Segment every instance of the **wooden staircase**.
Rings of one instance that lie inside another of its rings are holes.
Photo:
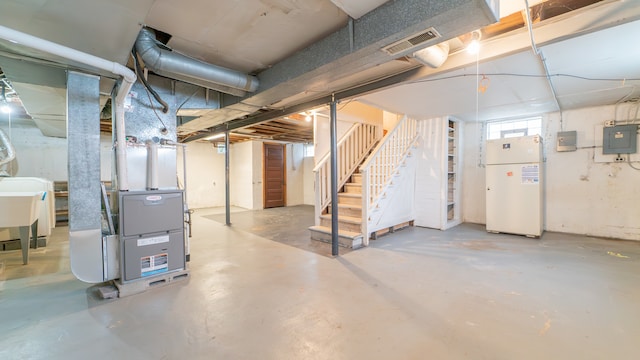
[[[401,224],[413,222],[411,208],[403,212],[402,208],[407,208],[397,194],[413,199],[413,184],[408,184],[400,189],[394,186],[395,180],[412,179],[411,174],[401,170],[405,165],[417,140],[416,121],[404,116],[387,135],[380,139],[378,130],[366,124],[355,124],[338,143],[337,167],[338,197],[338,235],[339,245],[350,248],[357,248],[368,245],[370,235],[375,235],[380,231],[391,231]],[[331,242],[332,238],[331,233],[331,193],[329,159],[327,154],[314,168],[316,197],[315,206],[315,225],[309,228],[312,240]],[[412,194],[406,195],[406,189],[410,189]]]
[[[363,246],[363,236],[361,232],[362,218],[362,175],[358,173],[351,174],[349,182],[345,183],[343,188],[338,194],[338,209],[339,245],[344,247],[356,249]],[[332,239],[331,232],[331,204],[327,209],[327,214],[320,215],[320,225],[309,227],[311,239],[330,243]]]

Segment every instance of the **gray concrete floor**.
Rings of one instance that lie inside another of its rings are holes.
[[[67,227],[56,228],[48,247],[30,251],[30,265],[22,266],[20,251],[0,253],[0,359],[413,359],[638,359],[640,353],[640,243],[549,233],[537,240],[516,236],[487,234],[482,226],[465,224],[445,232],[418,228],[406,229],[371,242],[371,247],[351,252],[335,259],[274,241],[207,219],[215,210],[195,212],[190,280],[121,299],[99,301],[93,285],[77,281],[68,269]]]

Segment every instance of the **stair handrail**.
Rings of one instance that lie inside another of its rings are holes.
[[[338,155],[338,188],[343,186],[374,146],[381,136],[376,125],[364,123],[354,123],[351,127],[342,137],[337,143]],[[320,217],[331,201],[330,168],[330,153],[326,153],[313,169],[315,177],[315,219],[316,225],[320,225]]]
[[[363,245],[367,247],[369,238],[368,230],[370,217],[369,215],[379,202],[383,193],[391,183],[392,177],[409,154],[411,149],[416,143],[418,136],[416,120],[408,117],[405,114],[395,128],[388,133],[378,144],[360,167],[359,170],[362,175],[362,223]]]

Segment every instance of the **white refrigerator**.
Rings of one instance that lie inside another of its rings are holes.
[[[525,235],[531,237],[539,237],[543,231],[543,169],[542,140],[539,135],[491,140],[486,142],[486,231],[491,232],[498,232]]]

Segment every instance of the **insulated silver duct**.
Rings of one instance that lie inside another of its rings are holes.
[[[153,30],[144,27],[140,32],[135,44],[135,48],[147,67],[157,74],[237,96],[244,96],[248,92],[255,92],[260,84],[257,77],[249,75],[233,70],[200,61],[172,51],[159,47]]]
[[[11,175],[4,170],[3,171],[2,167],[12,161],[15,157],[15,151],[5,132],[0,128],[0,151],[6,152],[6,157],[0,157],[0,176],[9,176]]]

